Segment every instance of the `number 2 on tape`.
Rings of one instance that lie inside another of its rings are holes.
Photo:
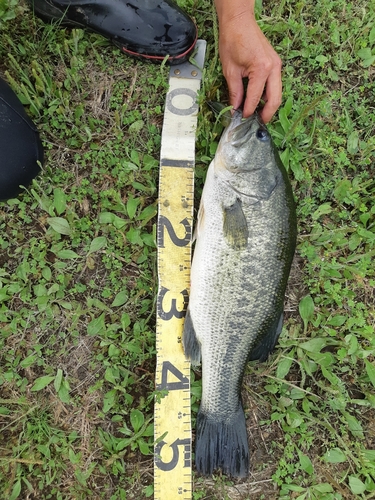
[[[187,246],[191,240],[192,229],[187,217],[179,222],[184,226],[185,230],[185,235],[182,239],[177,236],[173,226],[169,219],[163,215],[160,215],[158,222],[158,248],[164,248],[164,228],[166,229],[170,238],[174,245],[181,247]]]

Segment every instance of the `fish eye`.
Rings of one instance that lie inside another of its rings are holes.
[[[269,135],[267,130],[264,128],[259,128],[256,133],[256,137],[261,141],[266,141],[269,139]]]

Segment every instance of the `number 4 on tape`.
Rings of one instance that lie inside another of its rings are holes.
[[[171,362],[167,361],[163,361],[162,366],[161,381],[160,385],[157,385],[157,388],[161,390],[179,390],[190,389],[189,378],[183,375]],[[177,381],[168,381],[168,375],[169,373],[174,375]]]
[[[197,96],[202,75],[206,44],[204,40],[198,40],[196,53],[194,57],[196,64],[186,63],[171,67],[163,124],[159,181],[159,202],[157,239],[159,288],[158,292],[156,336],[157,352],[156,387],[160,392],[155,405],[155,453],[154,468],[155,472],[154,491],[154,500],[188,500],[192,499],[191,484],[191,431],[190,408],[190,364],[185,358],[182,347],[181,340],[190,284],[191,244],[194,192],[195,135],[198,111]]]

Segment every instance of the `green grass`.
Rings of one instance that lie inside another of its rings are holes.
[[[128,59],[101,37],[78,30],[53,28],[34,18],[23,2],[0,3],[0,69],[40,129],[47,156],[42,174],[17,198],[0,205],[0,490],[6,499],[141,499],[151,497],[153,477],[152,448],[155,353],[156,252],[154,243],[160,137],[168,69]],[[249,365],[243,391],[250,441],[252,470],[248,480],[233,481],[219,474],[207,480],[194,475],[194,499],[233,500],[307,499],[330,500],[375,498],[375,269],[375,185],[373,169],[375,151],[374,74],[375,44],[375,5],[373,0],[359,3],[334,0],[284,2],[263,2],[260,25],[283,60],[284,101],[270,128],[289,172],[297,203],[299,230],[298,247],[286,297],[286,319],[279,345],[267,363]],[[211,2],[184,1],[208,44],[197,136],[196,192],[198,201],[208,163],[215,153],[219,133],[204,100],[227,100],[226,88],[218,62]],[[200,374],[197,370],[192,402],[194,418],[199,400]]]

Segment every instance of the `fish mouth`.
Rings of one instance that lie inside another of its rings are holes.
[[[260,129],[260,128],[266,130],[265,126],[258,114],[254,113],[254,114],[247,118],[242,118],[242,111],[236,111],[232,118],[232,124],[233,128],[228,132],[228,138],[231,143],[232,147],[241,147],[248,139],[250,135]]]

